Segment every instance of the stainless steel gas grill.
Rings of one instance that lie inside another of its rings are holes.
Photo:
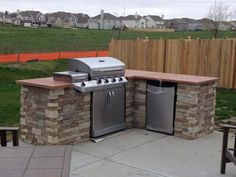
[[[120,61],[114,58],[108,57],[97,57],[95,58],[90,58],[70,59],[69,63],[70,67],[70,71],[74,74],[75,73],[82,73],[88,74],[88,80],[84,79],[86,80],[72,83],[75,89],[80,92],[91,92],[92,97],[91,101],[91,137],[97,137],[109,133],[124,129],[126,128],[125,117],[125,85],[127,84],[127,80],[124,75],[125,71],[125,65]]]
[[[125,67],[124,63],[114,58],[108,57],[98,57],[94,58],[90,58],[72,59],[70,61],[70,70],[84,73],[88,73],[89,77],[89,81],[80,82],[76,83],[73,84],[75,89],[81,92],[89,92],[98,90],[102,90],[110,88],[112,88],[120,86],[124,86],[127,82],[126,78],[124,77]]]

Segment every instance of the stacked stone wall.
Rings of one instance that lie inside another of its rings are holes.
[[[216,83],[207,83],[209,84],[197,85],[192,85],[178,84],[177,93],[176,111],[175,126],[175,135],[183,138],[190,139],[194,139],[199,137],[205,134],[213,132],[214,126],[215,107],[216,89]]]
[[[126,120],[127,126],[128,128],[132,128],[133,127],[134,115],[134,82],[133,80],[129,80],[128,84],[126,88]]]
[[[139,128],[145,128],[146,118],[146,92],[147,84],[145,80],[135,80],[134,83],[134,127]]]
[[[21,136],[22,140],[32,144],[71,144],[86,141],[89,139],[90,123],[90,94],[78,93],[73,89],[69,88],[63,89],[59,89],[51,90],[40,88],[26,86],[22,86],[21,93],[21,118],[20,122],[21,130]]]

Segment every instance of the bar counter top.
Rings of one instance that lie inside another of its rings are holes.
[[[195,76],[191,75],[175,74],[170,73],[152,72],[148,71],[132,70],[127,70],[125,71],[125,75],[128,79],[132,79],[153,80],[160,80],[169,82],[180,83],[184,84],[197,85],[204,84],[217,81],[219,79],[216,77],[211,77]],[[51,89],[59,89],[72,87],[72,84],[67,82],[54,81],[52,77],[48,77],[50,78],[41,78],[22,80],[17,80],[16,83],[22,85]]]

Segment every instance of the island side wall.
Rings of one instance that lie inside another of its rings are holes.
[[[21,86],[21,117],[20,121],[21,131],[21,139],[26,142],[37,145],[48,144],[72,144],[81,142],[89,140],[90,122],[90,93],[82,94],[83,93],[78,94],[74,89],[70,88],[48,90],[50,89],[39,88],[27,86]]]
[[[176,109],[175,128],[175,135],[187,139],[195,139],[205,134],[213,132],[214,128],[215,109],[216,99],[216,82],[206,84],[198,85],[194,85],[178,84],[177,95]]]
[[[178,84],[177,87],[176,115],[174,125],[174,135],[186,139],[195,139],[205,134],[213,132],[214,128],[215,107],[216,99],[216,82],[210,82],[212,83],[198,85],[184,84]],[[133,83],[133,98],[132,102],[134,106],[133,113],[133,126],[137,128],[145,128],[146,118],[146,86],[147,82],[144,80],[132,80],[132,79],[128,81]],[[131,102],[131,97],[126,97],[127,102]],[[127,107],[125,108],[130,110],[130,103]]]

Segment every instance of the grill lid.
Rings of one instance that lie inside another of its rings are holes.
[[[89,58],[78,58],[70,59],[69,64],[71,72],[72,71],[77,71],[87,73],[89,74],[91,78],[98,77],[102,77],[118,75],[124,75],[125,70],[124,72],[125,67],[124,62],[123,64],[120,60],[110,57],[93,57]]]
[[[54,80],[59,81],[68,82],[72,83],[85,81],[88,80],[88,74],[86,73],[82,73],[70,71],[64,71],[62,72],[54,72],[53,77]]]

